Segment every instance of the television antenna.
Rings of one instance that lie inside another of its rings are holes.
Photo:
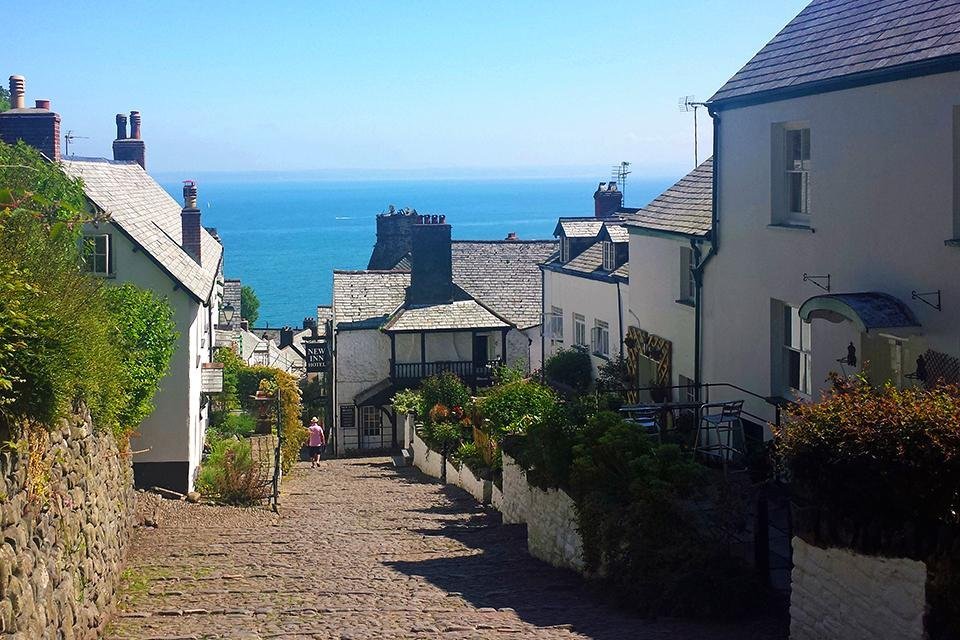
[[[695,167],[699,166],[698,151],[698,109],[706,104],[702,102],[697,102],[694,95],[687,95],[679,98],[678,105],[680,112],[693,112],[694,128],[694,145]]]
[[[629,168],[631,163],[623,160],[622,162],[612,167],[611,174],[611,178],[617,183],[622,195],[625,191],[625,185],[627,176],[631,173]]]
[[[65,144],[65,155],[70,156],[69,148],[70,142],[76,139],[89,139],[89,137],[81,136],[74,134],[73,130],[68,130],[64,136]]]

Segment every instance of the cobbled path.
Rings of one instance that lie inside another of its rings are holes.
[[[571,572],[556,569],[527,556],[523,526],[502,526],[498,512],[484,509],[464,492],[426,479],[414,469],[394,469],[387,458],[325,461],[320,469],[301,467],[284,483],[280,517],[263,511],[172,503],[177,513],[162,516],[159,528],[139,530],[126,571],[120,609],[107,634],[114,639],[288,638],[349,639],[385,638],[476,639],[524,638],[537,639],[785,639],[783,621],[765,620],[726,625],[640,619],[611,606],[599,592]]]

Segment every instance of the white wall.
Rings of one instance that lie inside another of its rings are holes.
[[[174,320],[178,338],[167,375],[160,381],[159,389],[154,398],[155,410],[137,429],[131,440],[131,448],[136,452],[133,463],[152,462],[190,462],[190,488],[194,473],[199,462],[207,416],[200,408],[200,363],[209,361],[209,348],[212,337],[212,316],[216,308],[204,307],[182,289],[147,256],[110,223],[104,223],[97,226],[86,224],[85,233],[107,233],[111,234],[115,278],[108,279],[108,284],[130,282],[167,300],[174,311]]]
[[[679,376],[683,375],[692,380],[695,378],[694,365],[695,310],[691,305],[678,302],[681,291],[681,248],[690,246],[689,240],[644,236],[631,229],[629,246],[632,277],[629,286],[629,313],[626,323],[668,340],[672,343],[671,385],[680,385]]]
[[[953,234],[952,212],[953,166],[953,108],[960,103],[960,73],[953,72],[720,112],[719,185],[720,251],[706,269],[704,288],[704,380],[734,382],[762,395],[771,394],[771,298],[797,305],[823,291],[802,279],[803,273],[831,275],[833,292],[880,291],[895,295],[910,306],[922,324],[930,349],[960,355],[960,279],[955,277],[960,266],[960,249],[943,245]],[[806,122],[811,128],[810,210],[813,231],[771,228],[771,140],[773,123]],[[812,324],[814,386],[823,387],[826,373],[835,368],[851,329],[849,324],[832,325],[821,320]],[[944,306],[942,313],[911,299],[911,290],[930,291],[943,291]],[[752,403],[754,410],[763,411],[762,404]]]
[[[610,358],[615,358],[619,353],[623,333],[629,325],[628,316],[629,288],[627,284],[619,284],[622,301],[623,325],[621,329],[620,306],[618,302],[618,284],[610,283],[543,269],[544,308],[544,361],[562,348],[571,348],[575,343],[573,313],[579,313],[586,318],[586,346],[590,351],[592,330],[596,319],[607,322],[609,327]],[[552,340],[550,335],[551,325],[549,317],[552,307],[560,307],[563,311],[563,343]],[[599,366],[605,362],[604,358],[591,355],[595,376]]]

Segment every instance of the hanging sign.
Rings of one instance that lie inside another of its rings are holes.
[[[304,341],[304,346],[306,358],[306,373],[322,373],[328,371],[329,367],[329,351],[327,341],[322,341],[312,342]]]
[[[221,393],[223,390],[223,363],[215,363],[203,363],[201,370],[201,391],[204,393]]]

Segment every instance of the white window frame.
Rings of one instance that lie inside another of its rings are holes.
[[[612,271],[616,269],[616,248],[614,243],[609,241],[602,241],[603,270],[608,271]]]
[[[783,209],[786,220],[794,224],[809,225],[810,217],[811,130],[809,125],[787,125],[783,127],[783,154],[782,158],[783,184]],[[799,181],[798,187],[801,191],[797,211],[792,205],[795,179]],[[793,141],[794,137],[799,137],[800,150],[799,158],[795,158],[793,152],[794,148]]]
[[[570,239],[565,236],[561,237],[561,251],[560,262],[564,264],[570,260],[570,254],[571,250],[570,243]]]
[[[692,270],[694,257],[693,256],[693,248],[685,246],[680,247],[680,289],[678,301],[685,303],[693,303],[695,295],[695,281]]]
[[[592,334],[592,350],[595,355],[604,357],[608,357],[610,352],[609,347],[609,323],[595,318]]]
[[[812,372],[811,324],[800,319],[798,307],[784,304],[782,308],[782,382],[781,387],[786,392],[791,392],[804,398],[810,398],[812,394]],[[796,378],[797,384],[792,384]]]
[[[110,234],[88,234],[83,236],[82,241],[82,248],[83,258],[86,270],[93,275],[104,276],[112,275],[111,260],[112,238]],[[97,263],[101,257],[103,264],[103,268],[99,269]],[[101,248],[97,245],[102,241],[103,245]]]
[[[359,408],[359,419],[360,433],[361,437],[381,437],[383,426],[382,421],[378,407],[373,405],[364,405]]]
[[[588,346],[587,343],[587,337],[586,320],[584,315],[576,313],[573,313],[574,341],[574,345],[584,347]]]
[[[550,339],[555,342],[563,343],[564,339],[563,332],[563,310],[561,307],[551,306],[550,321]]]

